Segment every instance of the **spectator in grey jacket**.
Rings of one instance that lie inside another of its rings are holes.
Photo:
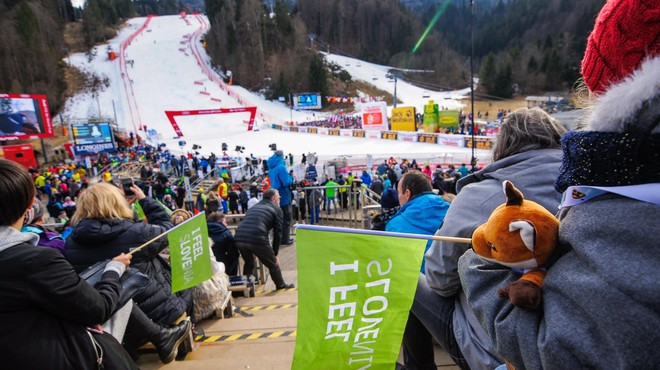
[[[512,180],[522,190],[526,198],[535,201],[554,213],[560,201],[560,194],[552,187],[561,162],[560,138],[566,129],[540,109],[521,109],[508,115],[502,124],[493,152],[493,162],[482,170],[460,179],[457,186],[458,194],[452,203],[439,230],[435,235],[442,236],[470,238],[476,227],[485,222],[492,211],[506,200],[501,188],[503,180]],[[404,360],[407,369],[435,369],[432,336],[462,369],[492,369],[503,362],[465,300],[457,270],[458,258],[470,248],[470,244],[434,241],[426,255],[426,275],[420,275],[417,290],[404,336]]]
[[[255,266],[254,257],[256,256],[268,269],[277,289],[293,288],[294,284],[285,284],[277,257],[280,245],[283,220],[282,211],[279,206],[280,198],[278,191],[272,188],[265,191],[261,201],[249,209],[241,224],[237,228],[234,240],[245,262],[244,275],[248,276],[253,275]],[[272,229],[273,233],[272,247],[268,236]]]
[[[660,53],[660,5],[657,1],[609,0],[601,11],[589,40],[582,64],[582,75],[596,101],[586,119],[586,131],[569,132],[561,139],[565,157],[555,187],[565,195],[559,215],[559,236],[560,258],[550,267],[544,281],[542,308],[533,312],[524,311],[497,297],[496,291],[520,276],[499,265],[485,262],[469,251],[459,261],[459,271],[466,299],[497,350],[508,362],[521,369],[656,369],[660,367],[660,351],[656,348],[660,340],[660,255],[658,240],[660,233]]]

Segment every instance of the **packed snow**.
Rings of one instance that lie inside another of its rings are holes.
[[[191,151],[193,143],[201,147],[200,154],[221,153],[221,143],[227,143],[230,155],[267,157],[272,153],[268,145],[274,143],[285,152],[299,156],[304,153],[315,152],[322,161],[345,156],[351,164],[364,164],[370,154],[375,161],[392,156],[438,163],[469,163],[472,149],[424,143],[285,132],[271,128],[271,124],[311,121],[328,114],[315,111],[296,111],[277,101],[267,101],[261,96],[236,85],[229,86],[221,82],[221,77],[211,70],[209,58],[198,38],[209,28],[207,17],[200,15],[188,15],[184,18],[178,15],[147,18],[135,18],[128,21],[116,37],[106,44],[96,46],[91,53],[70,55],[65,61],[76,67],[107,79],[109,86],[97,94],[81,93],[68,100],[61,118],[65,123],[80,123],[92,118],[103,118],[114,121],[127,132],[140,132],[141,125],[153,134],[149,139],[153,143],[164,143],[172,150]],[[335,62],[351,74],[352,78],[370,83],[383,90],[393,92],[394,84],[385,76],[390,68],[343,56],[326,54],[327,60]],[[460,108],[460,103],[453,98],[469,93],[469,89],[450,92],[431,92],[399,80],[397,84],[397,99],[402,102],[399,106],[416,106],[418,110],[429,98],[448,108]],[[182,111],[241,107],[257,106],[257,115],[253,131],[248,131],[249,113],[236,113],[177,117],[176,121],[184,136],[178,138],[164,111]],[[488,162],[489,151],[477,150],[480,162]],[[109,60],[108,50],[113,50],[120,56],[114,60]],[[242,155],[234,151],[236,146],[246,147]],[[178,145],[181,139],[187,143],[183,148]]]

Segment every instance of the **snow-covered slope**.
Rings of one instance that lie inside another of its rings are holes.
[[[436,162],[469,161],[470,149],[429,144],[347,137],[342,137],[286,132],[271,129],[269,124],[290,121],[307,121],[319,116],[319,112],[305,111],[292,111],[282,103],[269,101],[238,86],[228,86],[220,82],[220,78],[209,68],[208,57],[197,38],[209,27],[205,16],[188,15],[185,19],[175,16],[131,19],[114,40],[95,48],[96,56],[90,59],[84,54],[73,54],[66,60],[79,68],[108,79],[109,86],[97,96],[79,94],[67,102],[63,116],[64,122],[76,122],[100,116],[115,120],[128,131],[134,131],[142,126],[157,131],[159,142],[165,142],[170,148],[179,149],[178,142],[182,139],[188,143],[183,150],[190,150],[193,143],[202,146],[201,153],[220,152],[221,143],[227,143],[231,150],[237,146],[245,147],[245,155],[270,156],[269,144],[277,143],[278,147],[297,156],[303,153],[316,152],[322,160],[346,155],[351,162],[365,162],[367,153],[373,155],[375,159],[387,157],[391,155],[422,159],[432,159]],[[362,79],[385,90],[394,89],[385,77],[386,67],[334,55],[327,55],[328,59],[337,62],[357,79]],[[256,131],[247,132],[248,113],[178,117],[177,122],[185,137],[178,138],[164,111],[234,108],[243,106],[257,106]],[[399,99],[407,104],[418,104],[429,92],[400,81],[397,86]],[[108,45],[120,55],[118,59],[110,61],[107,54]],[[456,104],[444,99],[449,94],[460,94],[461,92],[439,94],[436,100]],[[479,158],[485,158],[488,154],[480,153]]]

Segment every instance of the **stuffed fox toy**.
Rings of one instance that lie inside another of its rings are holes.
[[[529,200],[525,200],[522,193],[509,181],[504,181],[503,186],[507,200],[505,204],[498,206],[492,213],[487,222],[476,229],[472,238],[472,243],[475,253],[486,260],[506,266],[522,273],[522,278],[498,290],[498,295],[503,298],[508,299],[516,306],[527,310],[535,310],[541,304],[541,287],[546,271],[540,267],[547,263],[555,249],[558,239],[559,222],[556,217],[539,204]]]

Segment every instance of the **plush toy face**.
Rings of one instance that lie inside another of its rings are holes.
[[[531,269],[541,266],[547,262],[556,247],[559,224],[557,218],[537,203],[524,199],[522,193],[506,180],[503,185],[507,200],[506,204],[501,205],[494,210],[486,223],[478,227],[473,234],[472,243],[474,251],[483,258],[512,268],[525,269]]]

